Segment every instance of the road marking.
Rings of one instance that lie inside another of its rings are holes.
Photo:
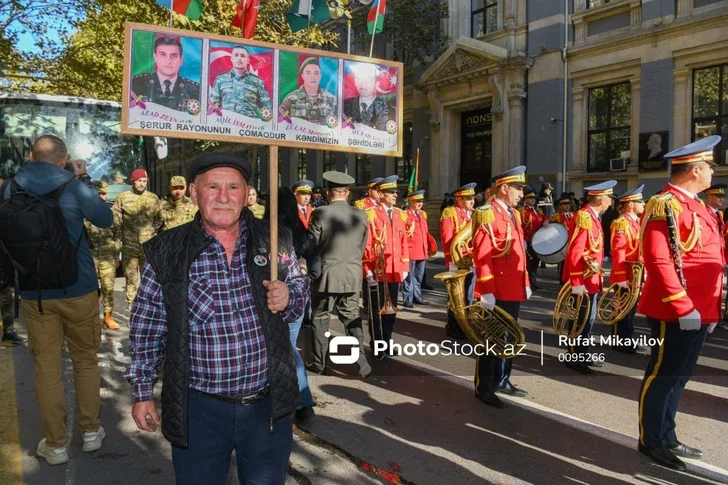
[[[7,485],[22,485],[23,481],[22,466],[22,450],[20,445],[14,364],[13,348],[2,346],[0,350],[0,423],[3,423],[0,427],[0,483]]]

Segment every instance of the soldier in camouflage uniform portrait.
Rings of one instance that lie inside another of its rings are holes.
[[[252,212],[255,217],[259,219],[263,219],[265,214],[265,206],[257,203],[258,197],[257,190],[253,187],[249,187],[248,199],[246,204],[248,209]]]
[[[112,330],[118,329],[120,325],[113,319],[114,299],[114,289],[118,256],[121,249],[120,213],[114,212],[114,223],[110,228],[102,229],[95,226],[88,220],[83,221],[88,237],[89,247],[93,256],[97,274],[100,283],[105,327]],[[108,193],[108,184],[104,182],[93,182],[101,198],[105,201]]]
[[[259,117],[257,110],[265,108],[271,110],[271,99],[264,81],[249,70],[250,64],[250,56],[248,50],[242,46],[237,46],[232,49],[231,56],[233,69],[220,74],[216,77],[209,97],[212,103],[216,103],[224,110],[229,110],[242,115],[255,118]]]
[[[186,181],[184,177],[178,175],[171,178],[169,188],[169,195],[164,198],[161,203],[161,213],[162,225],[161,230],[167,230],[184,224],[193,220],[199,208],[185,195],[186,187]]]
[[[155,103],[177,111],[188,111],[188,102],[193,101],[199,104],[200,96],[200,87],[198,83],[189,79],[179,76],[179,72],[183,59],[183,48],[178,38],[169,36],[159,36],[154,43],[154,52],[155,72],[140,74],[132,77],[131,84],[131,90],[135,96],[143,96],[144,101]]]
[[[328,116],[337,116],[337,100],[334,95],[319,86],[321,79],[321,70],[317,58],[311,57],[303,62],[299,70],[299,74],[304,80],[303,85],[286,96],[280,106],[279,111],[283,114],[287,113],[292,117],[300,118],[316,124],[326,125]]]
[[[161,223],[161,213],[159,200],[156,195],[146,190],[148,180],[146,171],[142,169],[135,169],[130,176],[130,181],[133,185],[131,190],[121,193],[116,200],[114,208],[121,220],[122,242],[122,264],[126,282],[126,296],[127,304],[131,306],[137,292],[141,268],[145,261],[142,245],[153,237]]]

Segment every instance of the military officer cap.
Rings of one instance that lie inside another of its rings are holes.
[[[292,189],[294,193],[311,193],[314,186],[313,182],[309,180],[302,180],[292,185]]]
[[[355,179],[347,174],[341,172],[335,171],[328,171],[323,173],[323,180],[325,181],[328,188],[342,187],[346,187],[355,183]]]
[[[107,194],[108,192],[108,183],[103,181],[93,181],[92,184],[95,188],[99,194]]]
[[[397,175],[392,175],[382,179],[376,186],[377,190],[384,192],[396,192],[397,188],[397,182],[399,178]]]
[[[536,196],[536,192],[534,188],[529,186],[524,188],[524,198],[532,197],[535,198]]]
[[[190,180],[194,182],[197,176],[215,168],[224,167],[229,167],[234,168],[240,171],[246,181],[249,181],[252,173],[252,167],[246,158],[243,152],[238,152],[233,154],[219,153],[205,153],[197,157],[190,162],[189,169]]]
[[[717,135],[713,135],[699,140],[667,153],[664,157],[672,164],[680,164],[696,162],[706,162],[712,165],[716,165],[713,160],[713,148],[721,141],[721,137]]]
[[[618,196],[617,199],[620,202],[643,201],[643,194],[644,184],[636,188],[626,192]]]
[[[378,177],[371,180],[366,184],[369,189],[373,188],[383,180],[381,177]]]
[[[542,189],[546,189],[553,190],[553,185],[548,182],[544,182],[542,185]]]
[[[423,190],[418,190],[407,197],[409,200],[414,202],[419,201],[424,201],[425,197],[424,198],[425,191]]]
[[[571,204],[573,199],[572,200],[572,196],[567,193],[566,194],[562,194],[558,200],[557,199],[557,204]]]
[[[609,180],[604,182],[590,186],[584,188],[586,196],[600,196],[607,195],[613,198],[613,189],[617,184],[616,180]]]
[[[169,185],[171,187],[186,187],[186,181],[184,177],[182,176],[177,175],[172,177],[171,178]]]
[[[310,57],[306,59],[305,59],[301,65],[299,69],[299,75],[302,75],[303,71],[304,71],[305,67],[311,64],[315,64],[315,65],[319,66],[319,62],[318,58],[314,57]]]
[[[714,184],[704,191],[708,195],[714,195],[722,197],[726,196],[726,188],[728,188],[728,184],[721,183]]]
[[[478,184],[474,182],[470,183],[464,185],[458,189],[457,189],[451,194],[455,197],[475,197],[475,188]]]
[[[133,170],[131,174],[129,179],[132,183],[139,179],[143,178],[148,177],[147,173],[144,169],[140,168],[136,168],[138,169]]]
[[[525,178],[526,166],[520,165],[495,176],[491,178],[490,182],[498,186],[504,184],[511,184],[525,186]]]
[[[315,186],[313,189],[313,193],[316,194],[321,194],[322,192],[322,188],[319,186]]]

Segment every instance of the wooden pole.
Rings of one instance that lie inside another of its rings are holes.
[[[171,0],[170,7],[170,12],[169,19],[168,23],[170,28],[173,28],[173,22],[174,4],[174,0]]]
[[[269,164],[269,208],[270,212],[269,216],[270,226],[270,260],[271,276],[270,281],[276,281],[278,273],[278,159],[279,147],[275,145],[270,145],[269,150],[270,157]]]

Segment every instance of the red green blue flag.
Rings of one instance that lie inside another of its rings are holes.
[[[202,12],[202,7],[201,0],[156,0],[156,3],[179,14],[183,15],[192,20],[198,20]]]
[[[369,34],[381,33],[383,29],[386,7],[386,0],[374,0],[367,16],[367,26]]]

